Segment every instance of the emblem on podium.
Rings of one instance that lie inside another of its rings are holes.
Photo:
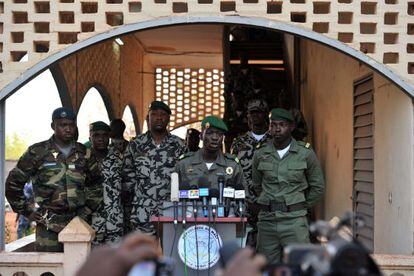
[[[197,270],[205,270],[212,267],[217,264],[220,256],[219,251],[222,245],[222,239],[215,229],[206,225],[199,225],[190,227],[181,234],[178,244],[178,253],[183,263],[192,269]],[[197,254],[198,256],[198,263],[197,260]]]

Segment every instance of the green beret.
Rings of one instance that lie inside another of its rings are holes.
[[[223,120],[215,116],[206,116],[202,121],[201,125],[203,129],[206,128],[213,127],[221,130],[225,132],[229,131],[226,125]]]
[[[90,124],[89,127],[90,132],[95,131],[103,130],[104,131],[110,132],[111,130],[109,126],[105,122],[99,121],[97,121]]]
[[[171,115],[171,110],[169,106],[163,102],[161,101],[154,101],[150,104],[149,108],[150,112],[152,110],[158,110],[160,109],[165,111],[169,114]]]
[[[288,110],[281,108],[275,108],[271,110],[270,119],[273,120],[282,120],[290,122],[294,122],[294,119],[292,114]]]
[[[68,119],[74,121],[76,120],[76,116],[74,112],[66,108],[62,107],[55,109],[52,114],[52,121],[56,120],[57,119]]]

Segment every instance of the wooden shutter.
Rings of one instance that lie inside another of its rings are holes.
[[[358,229],[354,228],[354,236],[368,248],[372,253],[374,249],[374,139],[373,135],[374,131],[374,121],[373,82],[372,75],[354,83],[354,91],[353,114],[354,120],[353,127],[354,133],[353,137],[354,147],[353,159],[354,163],[353,174],[353,206],[354,212],[364,218],[366,227]]]

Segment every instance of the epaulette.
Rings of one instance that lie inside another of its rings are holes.
[[[179,157],[179,160],[181,160],[189,157],[194,155],[194,152],[188,151],[190,152],[187,152],[183,154]]]
[[[259,149],[263,147],[266,143],[267,142],[261,142],[257,144],[256,149]]]
[[[225,155],[226,158],[233,160],[237,163],[239,163],[239,159],[235,156],[231,154],[227,153]]]
[[[310,149],[311,145],[309,142],[299,141],[297,141],[298,144],[308,149]]]

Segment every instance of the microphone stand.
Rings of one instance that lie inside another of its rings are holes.
[[[195,224],[195,235],[196,247],[197,269],[197,275],[199,275],[199,256],[198,243],[197,226],[197,202],[195,199],[193,202],[194,224]]]

